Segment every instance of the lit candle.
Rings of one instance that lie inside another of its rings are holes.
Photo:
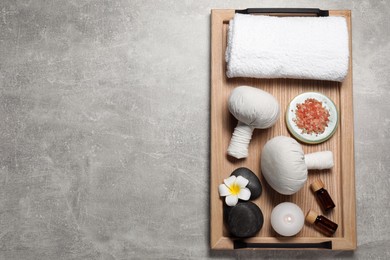
[[[297,234],[302,228],[304,224],[304,215],[300,207],[293,203],[287,202],[278,204],[272,211],[271,216],[271,224],[274,230],[279,234],[283,236],[292,236]]]

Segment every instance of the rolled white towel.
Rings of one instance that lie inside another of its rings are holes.
[[[227,77],[278,78],[289,78],[343,81],[348,72],[349,54],[348,31],[345,17],[279,17],[259,15],[252,15],[236,14],[229,24],[226,54],[227,70]]]

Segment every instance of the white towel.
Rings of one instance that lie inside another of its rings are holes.
[[[349,54],[348,31],[345,17],[279,17],[259,15],[252,15],[236,14],[229,24],[227,51],[226,49],[227,77],[282,78],[315,79],[320,80],[343,81],[348,72]]]

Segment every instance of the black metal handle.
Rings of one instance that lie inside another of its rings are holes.
[[[303,248],[307,248],[328,249],[332,249],[332,241],[328,241],[317,243],[248,243],[242,240],[235,240],[234,243],[234,249],[253,248],[262,248],[266,249],[279,248],[287,249],[292,248],[290,249]]]
[[[249,8],[247,9],[237,10],[234,12],[244,14],[268,13],[270,14],[274,13],[295,14],[314,14],[318,16],[329,16],[329,11],[327,10],[321,10],[317,8]]]

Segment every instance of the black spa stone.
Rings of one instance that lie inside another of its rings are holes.
[[[251,195],[250,200],[256,199],[256,198],[260,197],[260,196],[262,192],[262,186],[260,181],[256,175],[249,169],[244,167],[240,167],[233,171],[231,175],[237,176],[235,177],[241,176],[245,178],[249,181],[248,185],[246,187],[251,191]]]
[[[232,236],[240,238],[245,238],[254,236],[262,228],[264,221],[263,214],[259,207],[255,203],[249,202],[239,202],[236,206],[232,207],[225,208],[224,213],[227,214],[225,218],[228,229]]]

